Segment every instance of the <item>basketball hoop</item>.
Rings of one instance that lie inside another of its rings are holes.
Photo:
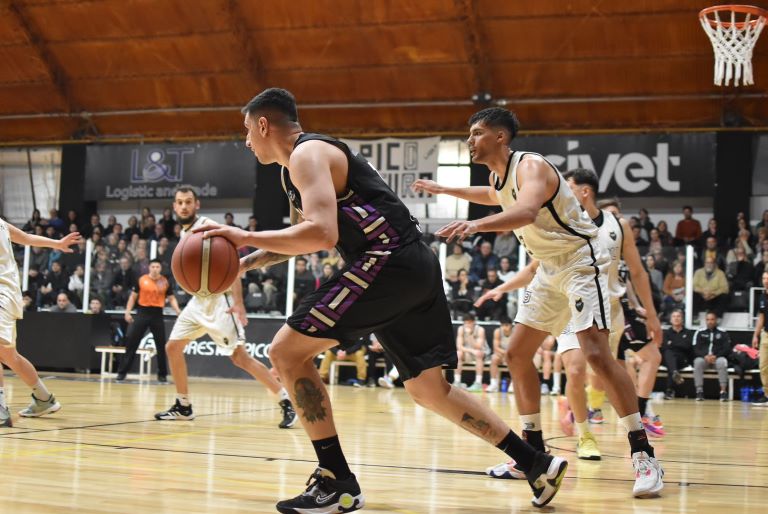
[[[752,63],[752,53],[756,42],[765,25],[768,11],[757,7],[745,5],[721,5],[703,9],[699,14],[700,23],[712,44],[715,55],[714,78],[714,84],[721,86],[724,80],[727,87],[733,77],[734,86],[738,86],[741,78],[744,85],[754,85]]]

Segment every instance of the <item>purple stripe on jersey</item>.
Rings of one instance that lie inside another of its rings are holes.
[[[369,284],[374,280],[375,276],[363,270],[361,266],[367,262],[367,258],[360,263],[360,266],[357,265],[359,261],[354,264],[348,271],[353,274],[359,278],[363,281]]]
[[[346,207],[342,207],[342,211],[358,223],[360,223],[363,219],[353,208],[344,206]]]
[[[334,321],[337,321],[341,318],[340,313],[335,312],[328,306],[322,303],[319,303],[314,306],[318,311],[327,316]]]
[[[316,328],[321,331],[324,331],[331,328],[311,314],[308,314],[301,326],[301,328],[305,330],[312,326]]]
[[[385,221],[378,227],[370,233],[367,237],[368,240],[372,240],[377,238],[383,233],[390,230],[391,228],[388,222]]]
[[[385,234],[390,240],[388,244],[377,243],[373,249],[380,251],[390,251],[399,247],[399,234],[391,226],[386,219],[378,212],[376,208],[369,204],[357,194],[352,193],[349,197],[339,203],[342,211],[360,227],[361,231],[367,226],[381,218],[385,221],[371,234],[365,236],[368,241],[374,241],[381,234]],[[354,211],[353,207],[360,207],[366,210],[370,214],[367,218],[363,219]]]

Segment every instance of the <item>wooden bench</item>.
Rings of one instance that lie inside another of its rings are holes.
[[[344,360],[335,360],[331,364],[329,370],[329,384],[338,384],[338,366],[351,366],[356,367],[356,363],[354,361]],[[384,362],[380,361],[376,363],[376,368],[384,368],[386,367]]]
[[[95,351],[101,354],[101,364],[100,373],[102,377],[112,377],[117,375],[113,371],[113,358],[115,354],[126,354],[126,348],[119,346],[96,346]],[[152,358],[157,352],[153,349],[138,349],[136,352],[139,357],[139,378],[150,377],[152,372]]]
[[[735,380],[741,377],[735,373],[735,369],[728,367],[728,391],[729,401],[734,399]],[[679,370],[680,376],[684,378],[694,379],[694,368],[691,366],[687,366]],[[715,379],[713,380],[718,380],[717,370],[711,369],[706,369],[704,372],[704,380]],[[747,370],[744,374],[746,380],[749,376],[750,381],[754,382],[756,378],[759,382],[759,370]],[[666,367],[662,365],[658,367],[657,378],[666,378],[668,375],[668,371]]]

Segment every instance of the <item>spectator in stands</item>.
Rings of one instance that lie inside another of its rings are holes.
[[[30,266],[35,266],[41,273],[45,273],[48,269],[50,250],[51,249],[34,246],[32,246],[30,252]]]
[[[119,268],[113,277],[110,289],[110,293],[107,297],[112,308],[125,307],[131,292],[135,287],[137,278],[132,268],[132,262],[128,256],[122,256],[119,261]]]
[[[128,242],[123,238],[118,240],[117,247],[118,259],[126,255],[132,255],[128,251]]]
[[[728,304],[728,299],[729,287],[725,273],[717,267],[713,258],[707,258],[703,267],[695,271],[693,277],[694,305],[694,309],[712,311],[716,313],[718,317],[722,316]]]
[[[264,295],[264,303],[266,312],[278,311],[282,311],[283,307],[278,305],[278,301],[280,292],[276,284],[276,280],[272,275],[266,274],[261,284],[262,291]]]
[[[23,231],[29,233],[34,233],[35,227],[42,224],[42,221],[39,209],[34,208],[31,217],[25,224],[22,228]]]
[[[152,235],[149,239],[151,242],[151,240],[158,241],[163,237],[165,236],[164,228],[164,224],[158,223],[154,225],[154,230]]]
[[[761,278],[764,272],[768,270],[768,252],[762,252],[762,261],[755,266],[754,281],[757,285],[761,282]]]
[[[99,227],[93,227],[93,228],[88,239],[90,239],[93,246],[93,251],[94,253],[98,252],[100,246],[104,245],[102,238],[103,232]]]
[[[113,215],[109,215],[107,219],[107,225],[106,225],[104,233],[105,237],[114,232],[114,228],[117,223],[116,217]]]
[[[38,306],[51,305],[57,301],[57,295],[61,292],[66,292],[68,289],[68,277],[62,270],[61,265],[58,261],[54,261],[49,272],[45,276],[43,280],[43,286],[39,289]]]
[[[57,313],[72,313],[77,312],[76,308],[70,301],[66,293],[62,292],[56,296],[56,304],[50,308],[50,312]]]
[[[72,295],[78,299],[78,304],[82,304],[83,295],[84,287],[84,267],[81,265],[77,265],[73,273],[69,278],[68,289]]]
[[[77,224],[76,224],[73,223],[68,226],[68,233],[78,232],[79,230],[79,228]]]
[[[249,283],[246,289],[244,300],[244,305],[247,312],[252,313],[261,312],[264,307],[264,296],[257,283]]]
[[[720,388],[720,401],[728,401],[728,395],[727,389],[728,383],[728,357],[732,351],[732,344],[728,333],[718,328],[717,324],[718,316],[716,312],[710,310],[706,316],[706,328],[698,330],[694,336],[694,382],[696,390],[696,401],[704,401],[704,392],[703,385],[705,369],[717,369]]]
[[[295,262],[294,291],[294,301],[296,305],[307,294],[315,290],[316,281],[314,276],[307,268],[307,260],[303,257],[296,257]]]
[[[134,234],[141,236],[141,230],[138,224],[137,217],[135,216],[130,216],[128,220],[128,225],[124,232],[124,237],[128,242],[132,241]]]
[[[754,259],[754,251],[749,241],[751,237],[751,235],[747,229],[741,229],[737,238],[734,242],[734,246],[728,253],[726,256],[726,263],[728,264],[736,260],[735,248],[739,248],[743,249],[748,259]]]
[[[123,225],[120,223],[116,223],[112,228],[112,233],[116,235],[118,241],[124,238]]]
[[[726,275],[729,281],[732,291],[746,291],[753,286],[754,272],[754,267],[751,261],[747,259],[746,253],[742,247],[735,247],[734,252],[737,259],[729,264]]]
[[[737,236],[740,231],[744,230],[748,231],[750,235],[749,244],[753,246],[754,244],[754,236],[752,232],[752,229],[746,216],[744,212],[739,212],[737,216],[737,223],[736,221],[737,229]]]
[[[343,350],[340,345],[326,351],[320,365],[319,372],[321,380],[328,385],[329,381],[330,366],[336,360],[349,360],[356,363],[356,378],[348,381],[347,384],[360,387],[365,384],[367,376],[367,364],[365,359],[366,345],[364,339],[360,339],[352,344],[347,346]]]
[[[667,383],[665,395],[665,399],[672,400],[675,395],[675,386],[683,384],[684,380],[680,375],[679,371],[692,363],[693,359],[693,333],[684,327],[683,320],[683,311],[679,309],[674,309],[670,317],[671,327],[664,331],[662,347],[663,353],[664,364],[667,369]]]
[[[704,247],[699,261],[701,266],[708,258],[713,258],[718,268],[724,270],[726,269],[726,257],[722,252],[721,248],[718,246],[717,239],[713,236],[706,238]]]
[[[164,235],[173,235],[174,226],[178,223],[174,219],[172,210],[169,208],[165,208],[163,211],[162,217],[159,224],[163,227]]]
[[[335,248],[328,249],[328,255],[322,259],[322,264],[328,263],[337,268],[338,262],[342,259],[338,252]]]
[[[702,241],[706,244],[707,239],[711,237],[715,238],[717,248],[724,249],[722,248],[727,248],[728,239],[722,232],[718,230],[718,226],[716,218],[711,218],[708,223],[708,227],[706,231],[702,234]]]
[[[648,241],[643,238],[641,233],[642,229],[639,225],[635,225],[637,226],[632,227],[632,236],[634,239],[638,250],[641,256],[644,256],[648,251],[649,245]]]
[[[700,239],[702,234],[702,230],[700,222],[692,217],[693,213],[693,208],[690,206],[683,206],[683,218],[677,225],[675,235],[675,239],[685,244],[691,244],[695,245]]]
[[[451,285],[451,307],[454,313],[454,317],[458,317],[456,313],[469,313],[473,306],[473,304],[476,299],[476,294],[474,290],[475,284],[470,279],[466,269],[459,270],[456,282]]]
[[[87,313],[93,315],[97,315],[104,314],[104,306],[102,300],[98,297],[94,297],[89,300],[89,307]]]
[[[119,258],[118,244],[119,240],[118,236],[113,232],[112,233],[108,233],[104,239],[104,245],[103,247],[107,255],[107,258],[111,265],[117,265]]]
[[[486,277],[486,273],[489,268],[498,269],[499,262],[499,258],[492,253],[492,246],[490,242],[486,241],[482,241],[480,245],[479,252],[473,257],[469,272],[470,278],[474,283]]]
[[[49,210],[49,220],[43,220],[43,222],[54,229],[57,234],[63,234],[68,225],[68,223],[61,219],[57,209],[53,208]]]
[[[79,227],[80,225],[78,213],[74,210],[68,210],[66,218],[64,221],[65,226],[70,227],[75,224],[75,227]]]
[[[173,247],[171,247],[169,240],[166,236],[162,236],[158,241],[157,248],[157,253],[156,258],[161,261],[164,269],[170,269],[173,251]]]
[[[754,405],[763,406],[768,406],[768,269],[761,276],[761,283],[764,289],[758,303],[758,314],[752,341],[752,347],[759,350],[759,365],[761,381],[763,388],[763,396],[752,404]],[[763,218],[765,221],[765,212]],[[768,254],[764,254],[765,258]]]
[[[80,232],[82,236],[86,239],[90,238],[94,230],[98,228],[101,234],[103,234],[105,229],[101,223],[99,214],[95,213],[90,216],[90,222],[85,224],[80,228]]]
[[[323,275],[323,266],[320,261],[319,253],[315,252],[309,255],[308,264],[308,270],[311,272],[315,279],[317,284],[319,284],[319,280]]]
[[[645,261],[649,277],[652,284],[656,291],[662,292],[664,287],[664,277],[662,273],[656,267],[656,260],[654,256],[650,253],[645,256]]]
[[[141,214],[141,218],[142,222],[144,222],[148,216],[152,216],[154,219],[154,216],[152,212],[150,207],[146,206],[142,208]]]
[[[224,218],[224,225],[240,228],[240,226],[234,223],[234,215],[230,212],[226,212]]]
[[[40,273],[38,266],[34,264],[30,264],[28,272],[28,277],[27,282],[28,284],[26,292],[30,294],[35,300],[35,308],[37,305],[37,301],[39,289],[44,285],[44,277],[42,273]]]
[[[322,265],[323,275],[319,279],[319,284],[321,285],[330,280],[334,273],[334,269],[332,265],[328,263]]]
[[[461,243],[453,243],[451,246],[450,255],[447,256],[445,265],[446,279],[450,282],[455,282],[458,277],[458,273],[460,269],[468,270],[471,265],[471,257],[465,252]]]
[[[500,258],[499,263],[498,278],[503,282],[505,282],[514,276],[516,273],[512,268],[512,262],[510,258],[506,256]]]
[[[506,315],[507,307],[507,295],[505,292],[498,301],[491,299],[486,301],[477,309],[476,314],[480,320],[499,320],[501,316]],[[493,289],[502,285],[503,281],[499,279],[497,271],[493,268],[489,268],[486,273],[486,278],[480,282],[481,289],[481,295]]]
[[[140,277],[144,275],[149,273],[149,260],[147,254],[146,241],[140,241],[140,243],[144,243],[144,245],[138,244],[134,253],[134,257],[133,270],[136,277]]]
[[[248,217],[248,225],[244,229],[250,232],[254,232],[259,230],[258,225],[258,221],[256,217],[252,215]]]
[[[510,257],[517,260],[517,249],[519,245],[518,241],[512,230],[504,232],[499,232],[496,237],[493,244],[493,253],[499,257]]]
[[[35,294],[29,291],[24,291],[22,295],[22,306],[24,312],[35,312],[37,309],[34,298],[35,298]]]
[[[107,297],[111,288],[113,276],[107,268],[107,263],[102,260],[97,260],[91,273],[90,282],[90,295],[94,296]]]
[[[156,221],[154,215],[150,214],[143,218],[141,233],[141,239],[150,240],[154,237]]]
[[[651,221],[649,216],[649,212],[644,208],[640,208],[638,214],[638,224],[648,235],[653,228],[654,230],[654,225]]]
[[[674,245],[674,239],[673,235],[669,232],[667,222],[661,219],[656,227],[659,232],[659,237],[665,247],[670,247]]]
[[[660,237],[658,229],[653,228],[649,231],[648,248],[648,253],[657,254],[663,254],[665,249]]]

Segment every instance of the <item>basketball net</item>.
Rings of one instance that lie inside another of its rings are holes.
[[[734,79],[734,86],[738,86],[741,79],[743,85],[754,85],[752,62],[752,53],[757,40],[766,23],[766,11],[752,6],[732,5],[724,5],[704,9],[699,14],[701,24],[712,44],[715,55],[714,76],[714,84],[720,86],[725,82],[726,87]]]

